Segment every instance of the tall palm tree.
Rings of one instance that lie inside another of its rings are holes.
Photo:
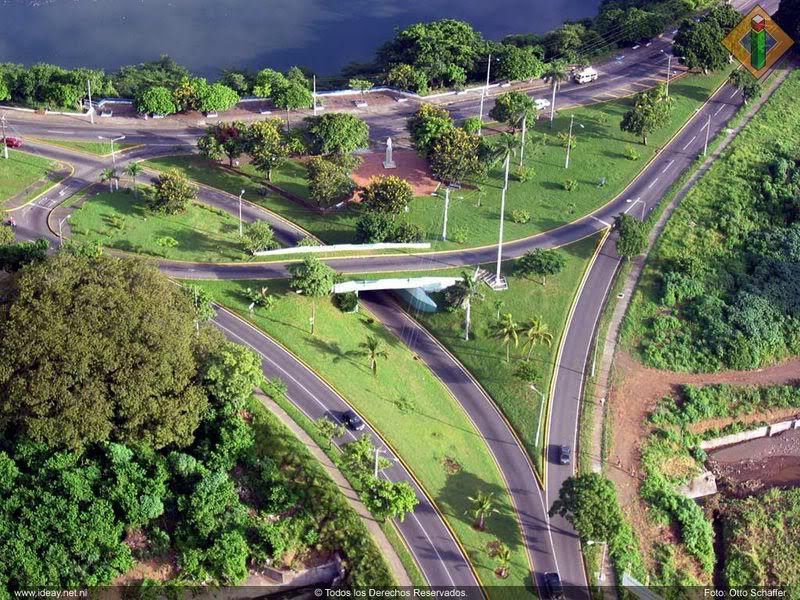
[[[485,529],[485,525],[486,517],[493,513],[499,512],[495,507],[493,494],[489,493],[484,493],[479,491],[475,497],[467,497],[473,504],[471,513],[475,519],[474,528],[481,531]]]
[[[115,168],[107,168],[102,171],[101,176],[101,182],[108,182],[110,191],[113,193],[114,189],[114,182],[118,179],[118,175]]]
[[[133,185],[134,195],[138,197],[138,191],[136,185],[136,180],[137,176],[141,174],[143,170],[143,168],[141,164],[137,162],[133,162],[125,168],[125,173],[131,177],[133,181]]]
[[[567,80],[569,76],[567,64],[564,60],[556,60],[548,64],[547,68],[542,78],[552,86],[552,92],[550,122],[550,127],[553,127],[554,114],[556,99],[556,95],[561,83]]]
[[[473,300],[481,301],[485,297],[480,287],[481,283],[471,274],[467,272],[462,272],[462,281],[457,284],[461,287],[460,291],[463,296],[462,306],[465,308],[465,341],[469,341],[469,335],[471,323],[471,304]]]
[[[360,343],[360,348],[362,348],[362,355],[368,359],[374,377],[377,377],[377,372],[378,358],[388,359],[388,354],[383,350],[380,340],[373,336],[368,336],[366,342]]]
[[[506,350],[506,362],[510,362],[510,348],[512,344],[516,348],[519,344],[519,325],[515,322],[511,313],[506,313],[493,325],[491,333],[492,338],[500,339]]]
[[[508,188],[509,165],[512,157],[516,155],[519,147],[517,141],[517,136],[509,133],[503,133],[496,137],[496,141],[493,147],[493,163],[496,164],[502,161],[505,163],[504,190]]]
[[[534,347],[540,343],[551,346],[553,339],[553,335],[549,331],[548,325],[542,321],[542,318],[537,316],[530,319],[521,325],[520,332],[524,338],[522,347],[523,351],[527,348],[527,355],[526,360],[529,360]]]
[[[498,566],[495,572],[498,577],[503,579],[507,578],[511,560],[511,552],[508,546],[502,544],[496,551],[494,556]]]

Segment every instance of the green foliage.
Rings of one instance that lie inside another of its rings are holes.
[[[413,92],[422,95],[428,94],[428,79],[426,74],[421,70],[407,64],[398,64],[391,67],[386,74],[384,80],[387,85],[392,86],[404,91]]]
[[[201,322],[207,322],[213,319],[215,312],[213,305],[213,299],[211,295],[205,288],[192,284],[184,284],[183,290],[195,309],[195,316]]]
[[[161,87],[171,90],[176,88],[181,81],[190,77],[188,70],[166,55],[162,55],[158,60],[123,67],[113,74],[113,84],[117,91],[122,97],[137,98],[147,89],[155,87]],[[107,92],[98,90],[93,83],[93,91],[96,96],[110,94]]]
[[[255,150],[254,154],[258,154],[259,144],[264,142],[264,136],[270,135],[264,131],[269,128],[269,125],[254,124],[249,128],[245,123],[238,122],[216,124],[208,127],[205,134],[198,141],[198,149],[201,155],[212,160],[217,160],[224,155],[228,157],[230,166],[233,166],[234,161],[251,148]]]
[[[526,79],[530,80],[541,77],[544,71],[544,63],[532,47],[528,46],[519,47],[511,44],[500,44],[493,54],[498,59],[494,67],[495,76],[499,79],[517,81]]]
[[[244,230],[243,243],[245,249],[251,253],[276,249],[280,247],[279,243],[275,239],[272,227],[268,221],[257,220],[257,221],[247,224]]]
[[[397,517],[402,522],[407,514],[412,513],[419,501],[412,487],[406,481],[394,482],[380,478],[372,478],[370,482],[365,486],[364,501],[366,507],[377,519],[384,520]]]
[[[268,119],[251,123],[247,129],[246,139],[244,143],[245,151],[250,155],[252,164],[267,177],[267,181],[271,182],[273,170],[279,167],[290,152],[290,141],[283,131],[282,122],[278,119]]]
[[[112,82],[103,71],[81,68],[69,70],[58,66],[42,63],[27,66],[10,63],[0,63],[0,99],[9,99],[13,102],[38,108],[43,107],[58,109],[76,110],[80,102],[86,95],[86,82],[90,79],[95,97],[116,95],[116,91]]]
[[[448,111],[441,107],[426,103],[421,105],[415,114],[408,121],[408,127],[413,145],[419,154],[426,157],[430,155],[436,142],[444,133],[456,128]]]
[[[472,116],[466,118],[462,123],[461,128],[469,134],[477,134],[481,130],[482,126],[482,122],[480,118],[476,116]]]
[[[745,102],[758,98],[762,92],[762,88],[761,84],[750,71],[743,69],[738,69],[730,73],[729,82],[741,91]]]
[[[674,105],[674,98],[668,97],[664,84],[659,84],[654,88],[641,92],[634,97],[634,106],[624,115],[620,125],[620,129],[641,137],[643,145],[647,145],[647,136],[665,125],[669,122],[671,112]]]
[[[341,424],[333,421],[327,417],[322,417],[315,422],[317,430],[321,437],[327,441],[328,448],[332,448],[332,440],[344,436],[346,432],[345,427]]]
[[[349,80],[348,85],[351,89],[361,92],[363,94],[368,91],[374,87],[374,83],[366,79],[357,78],[353,78]]]
[[[178,111],[178,106],[174,103],[173,94],[168,88],[160,86],[154,86],[144,90],[136,97],[135,102],[136,109],[139,113],[148,114],[170,115]]]
[[[310,297],[322,297],[330,294],[334,283],[335,273],[333,269],[315,257],[307,257],[300,263],[293,263],[287,269],[291,276],[291,288],[296,291]]]
[[[196,198],[196,188],[183,174],[176,170],[172,170],[161,173],[155,183],[153,193],[147,195],[146,202],[149,210],[169,214],[183,213]]]
[[[348,292],[340,294],[335,294],[333,297],[333,301],[337,308],[346,313],[353,312],[358,308],[358,295],[354,292]]]
[[[713,11],[700,22],[686,19],[681,25],[675,37],[673,52],[676,56],[682,57],[682,63],[691,69],[701,69],[705,72],[723,69],[728,62],[729,51],[722,45],[722,40],[742,17],[728,4],[718,10]],[[736,16],[732,26],[729,22],[731,13]]]
[[[240,99],[239,94],[228,86],[221,83],[213,83],[213,84],[202,86],[198,93],[198,109],[203,112],[209,112],[226,111],[236,106]]]
[[[638,161],[641,157],[640,153],[636,149],[629,145],[626,145],[624,149],[624,154],[627,159],[633,161]]]
[[[42,260],[47,256],[47,251],[49,247],[47,240],[40,239],[33,242],[22,242],[5,245],[0,245],[0,271],[13,272],[18,270],[27,264]]]
[[[0,224],[0,246],[5,246],[10,245],[15,243],[15,234],[14,230],[10,225]]]
[[[155,243],[159,246],[165,248],[174,248],[179,246],[179,242],[175,238],[168,236],[163,236],[158,238]]]
[[[347,113],[327,113],[320,116],[310,117],[305,120],[308,125],[307,129],[311,139],[311,152],[321,154],[349,154],[357,150],[367,148],[369,144],[369,127],[366,122],[355,115]]]
[[[351,176],[352,169],[350,163],[327,159],[320,157],[315,157],[308,161],[306,165],[308,180],[309,196],[321,207],[329,207],[352,196],[357,187]]]
[[[568,192],[576,191],[580,183],[575,179],[566,179],[562,184],[563,189]]]
[[[542,277],[542,284],[546,285],[546,277],[556,275],[562,271],[566,265],[566,259],[561,251],[552,249],[535,249],[526,253],[515,262],[515,272],[523,276],[536,275]]]
[[[0,411],[3,426],[15,428],[35,440],[76,449],[96,441],[112,440],[160,447],[189,444],[206,406],[205,392],[197,385],[198,368],[194,345],[194,323],[189,300],[153,267],[133,261],[102,256],[93,259],[65,253],[24,268],[13,285],[10,305],[0,316],[5,334],[0,341],[0,394],[4,399]]]
[[[225,414],[232,415],[238,413],[252,395],[253,389],[261,384],[264,378],[261,365],[261,360],[257,354],[245,347],[231,342],[223,342],[205,360],[203,371],[204,386],[213,404],[221,408]]]
[[[372,211],[397,215],[406,210],[413,197],[413,189],[407,181],[395,176],[384,176],[372,180],[361,192],[363,202],[365,207]]]
[[[482,138],[463,129],[449,127],[435,141],[429,153],[431,171],[438,178],[447,183],[459,183],[469,180],[479,179],[485,175],[488,169]]]
[[[516,91],[512,91],[501,94],[495,99],[495,103],[489,114],[490,117],[515,129],[521,126],[523,119],[527,118],[532,123],[535,118],[537,112],[533,98],[525,93]]]
[[[620,233],[616,244],[617,253],[628,260],[632,257],[642,254],[646,251],[648,240],[648,226],[646,222],[640,221],[634,217],[626,214],[619,214],[614,221],[614,229]]]
[[[273,90],[284,84],[285,78],[281,73],[271,69],[263,69],[256,74],[252,89],[253,94],[259,97],[267,98],[271,97]]]
[[[613,483],[599,473],[590,473],[571,477],[566,480],[559,491],[559,496],[550,509],[550,516],[558,514],[570,521],[583,542],[590,541],[602,541],[609,542],[617,536],[622,525],[622,517]]]
[[[394,239],[395,227],[395,221],[392,215],[385,213],[370,212],[363,215],[357,222],[356,227],[355,239],[356,243],[361,243],[368,244],[389,242]]]

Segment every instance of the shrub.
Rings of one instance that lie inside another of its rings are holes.
[[[482,122],[480,118],[475,116],[473,116],[465,119],[462,124],[462,129],[470,134],[477,134],[481,130],[482,126]]]
[[[451,240],[458,244],[463,244],[467,242],[469,236],[469,232],[468,228],[459,226],[454,228],[451,235]]]
[[[392,241],[399,243],[415,243],[423,241],[424,237],[424,233],[421,227],[415,224],[407,222],[396,223],[391,235]]]
[[[390,240],[394,231],[394,220],[392,216],[385,213],[369,212],[361,217],[358,221],[356,225],[355,239],[356,243],[368,244],[385,242]]]
[[[358,304],[358,295],[354,292],[346,292],[348,293],[336,294],[333,295],[333,304],[343,312],[348,313],[356,311]]]
[[[524,183],[531,179],[534,175],[534,170],[528,166],[518,165],[514,171],[514,176],[517,181],[521,183]]]
[[[531,221],[531,215],[527,210],[523,209],[516,209],[511,212],[511,218],[514,223],[521,224],[525,224]]]
[[[242,242],[246,251],[252,254],[256,252],[271,250],[279,248],[279,243],[275,240],[272,226],[266,221],[258,220],[248,224],[245,229]]]
[[[634,148],[630,145],[626,145],[623,151],[624,155],[628,160],[635,161],[639,160],[641,156],[639,152]]]
[[[179,242],[175,238],[168,236],[157,238],[156,243],[157,245],[164,248],[174,248],[179,246]]]
[[[563,182],[562,186],[565,191],[570,192],[577,190],[578,186],[578,181],[574,179],[568,179]]]

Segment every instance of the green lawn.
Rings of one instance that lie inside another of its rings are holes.
[[[22,201],[32,198],[53,182],[47,176],[49,172],[55,168],[55,164],[48,159],[9,149],[9,159],[5,161],[0,153],[0,208],[8,200],[20,194]]]
[[[241,248],[238,236],[238,221],[227,213],[201,204],[192,204],[184,214],[166,215],[149,212],[141,199],[137,200],[132,193],[122,189],[114,193],[84,194],[75,201],[84,203],[74,214],[70,222],[73,239],[80,242],[100,242],[104,247],[171,259],[193,261],[226,261],[243,260],[249,257]],[[158,244],[164,238],[172,238],[179,244],[174,247]]]
[[[687,120],[727,76],[726,71],[707,75],[690,75],[671,83],[670,94],[676,101],[670,124],[649,137],[649,146],[643,146],[636,137],[619,130],[619,122],[632,103],[630,98],[560,112],[552,129],[544,117],[528,132],[524,163],[534,173],[527,182],[510,181],[506,206],[506,240],[520,239],[565,224],[603,205],[619,193],[640,171],[646,162]],[[498,165],[480,191],[466,187],[452,195],[448,220],[449,242],[440,242],[443,214],[443,199],[435,197],[418,197],[413,200],[407,218],[422,227],[435,250],[496,244],[503,172]],[[261,178],[249,165],[242,165],[240,174],[198,157],[171,157],[149,161],[146,165],[156,168],[177,167],[198,181],[237,194],[244,188],[249,198],[278,213],[315,234],[327,243],[351,242],[358,216],[356,209],[348,208],[323,215],[272,194],[264,198],[258,195]],[[308,194],[302,165],[291,161],[274,173],[272,182],[305,199]],[[564,170],[565,149],[557,135],[567,132],[573,113],[577,143],[572,152],[570,170]],[[526,210],[532,217],[528,223],[514,223],[511,218],[513,210]],[[627,145],[633,147],[640,155],[638,160],[629,160],[624,153]],[[577,188],[570,192],[563,190],[563,182],[568,179],[577,180]],[[607,182],[602,188],[597,185],[603,176]]]
[[[300,357],[342,393],[391,443],[434,498],[468,552],[485,585],[525,585],[530,576],[518,525],[504,483],[487,447],[458,403],[424,365],[414,359],[408,348],[365,313],[343,314],[327,299],[317,301],[316,336],[308,334],[312,300],[290,292],[286,281],[267,281],[270,292],[278,298],[272,310],[258,309],[252,317],[247,312],[249,301],[242,294],[247,287],[260,288],[264,282],[230,281],[206,281],[198,283],[211,292],[215,300],[245,317]],[[487,532],[477,532],[472,527],[469,496],[474,496],[479,490],[494,493],[500,513],[489,517]],[[487,543],[499,538],[512,549],[513,559],[510,578],[500,581],[493,573],[495,563],[487,554]],[[379,360],[377,377],[372,376],[365,358],[359,355],[359,345],[370,335],[378,337],[389,355],[388,360]]]
[[[505,348],[500,341],[490,337],[490,325],[495,322],[498,309],[495,302],[503,302],[499,313],[511,313],[518,323],[538,316],[547,324],[554,338],[551,347],[537,345],[531,356],[531,361],[538,369],[540,377],[537,387],[543,394],[548,394],[556,352],[575,293],[598,242],[598,235],[562,248],[567,258],[566,268],[559,275],[548,278],[545,287],[540,281],[508,276],[509,289],[502,292],[493,292],[484,286],[485,299],[472,306],[472,331],[470,341],[463,341],[464,311],[429,313],[415,315],[472,373],[495,401],[517,431],[539,471],[543,467],[541,447],[536,438],[542,406],[542,397],[513,376],[514,367],[523,359],[521,349],[512,349],[511,364],[506,362]]]
[[[109,141],[86,141],[76,140],[48,139],[42,138],[35,140],[45,143],[61,147],[72,150],[77,150],[99,156],[111,155],[111,146]],[[138,145],[136,144],[121,142],[115,142],[114,146],[115,154]]]

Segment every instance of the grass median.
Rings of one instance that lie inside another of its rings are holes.
[[[522,586],[529,582],[530,574],[516,516],[500,473],[485,443],[463,410],[441,382],[396,338],[367,313],[344,314],[327,299],[316,301],[316,333],[311,337],[308,326],[314,300],[290,292],[286,280],[268,282],[269,292],[277,298],[270,310],[258,309],[251,315],[248,310],[247,287],[261,289],[263,281],[203,281],[197,283],[211,292],[214,299],[248,320],[296,354],[330,383],[380,431],[409,466],[435,500],[466,550],[484,585]],[[472,526],[470,497],[481,491],[494,494],[499,513],[488,516],[486,532],[476,531]],[[489,544],[496,540],[505,543],[512,551],[510,577],[499,580],[494,573],[497,563],[489,555]],[[389,359],[379,359],[377,375],[373,375],[359,347],[370,335],[379,339]]]
[[[15,204],[24,202],[32,198],[52,183],[48,175],[55,170],[56,164],[48,159],[10,149],[8,160],[3,159],[0,153],[0,209],[8,201],[14,198]]]
[[[36,141],[68,149],[82,152],[98,156],[110,156],[111,152],[111,142],[97,141],[69,140],[56,139],[34,138],[34,141]],[[131,143],[117,142],[113,145],[115,153],[119,153],[138,145]]]

